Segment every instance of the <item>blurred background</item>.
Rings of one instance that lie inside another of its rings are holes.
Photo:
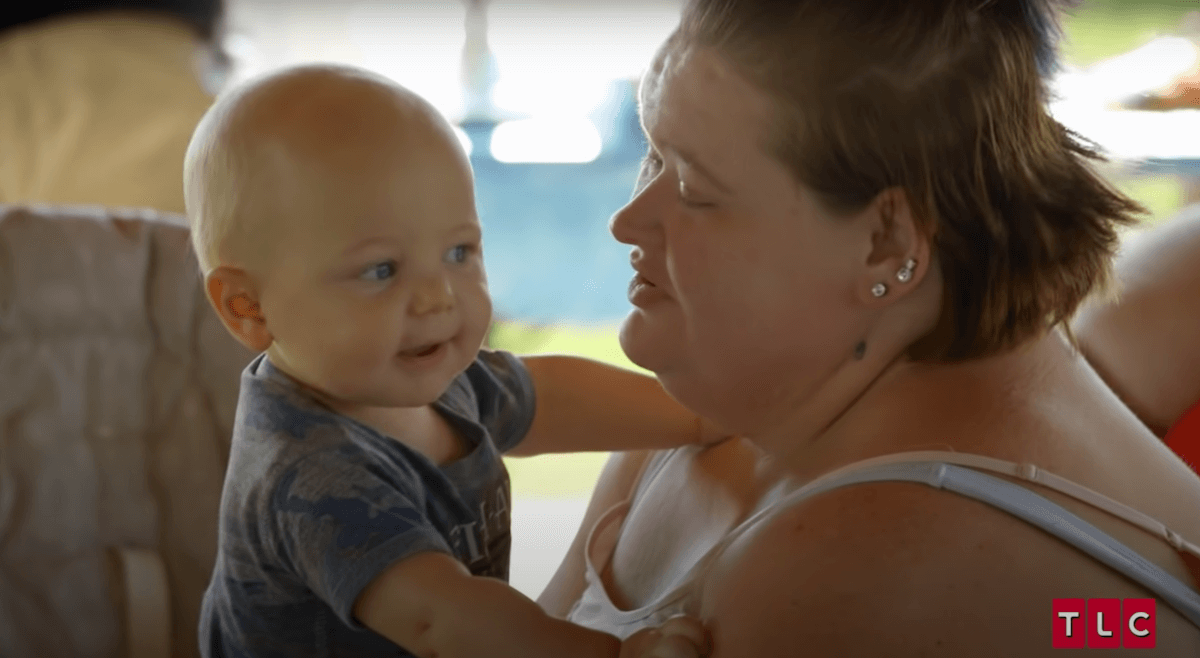
[[[317,61],[347,63],[375,70],[427,97],[455,126],[476,170],[478,210],[484,227],[488,269],[497,317],[489,345],[519,353],[556,352],[578,354],[633,368],[619,350],[615,329],[627,311],[628,249],[610,237],[606,221],[629,197],[644,148],[635,105],[636,81],[654,51],[676,24],[680,0],[537,1],[227,0],[224,27],[215,34],[216,51],[196,65],[207,91],[214,93],[245,78],[287,65]],[[1057,80],[1053,111],[1067,126],[1102,146],[1113,159],[1103,168],[1114,184],[1150,209],[1147,226],[1200,199],[1200,7],[1195,0],[1089,0],[1066,19],[1065,68]],[[578,527],[590,491],[607,455],[589,454],[508,460],[514,491],[513,585],[535,598],[557,566]],[[32,188],[22,199],[11,191],[27,172],[13,172],[11,149],[0,158],[0,201],[61,201],[44,188]],[[18,144],[23,127],[0,114],[0,137]],[[177,209],[150,199],[161,211]]]

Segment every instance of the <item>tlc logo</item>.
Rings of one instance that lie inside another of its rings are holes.
[[[1053,648],[1154,648],[1156,633],[1155,598],[1095,598],[1086,600],[1081,598],[1054,598],[1053,603]]]

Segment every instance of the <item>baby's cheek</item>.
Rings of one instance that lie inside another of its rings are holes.
[[[352,363],[358,368],[367,367],[390,357],[399,349],[404,338],[403,313],[347,314],[336,320],[331,319],[329,323],[330,341],[326,350],[329,355],[344,363]]]
[[[353,350],[357,344],[361,346],[365,340],[382,334],[391,329],[383,318],[371,317],[366,318],[348,314],[335,318],[330,318],[326,324],[325,331],[329,332],[333,348],[339,351]]]
[[[490,295],[485,285],[481,285],[473,288],[465,294],[460,294],[459,302],[460,306],[465,304],[465,308],[459,309],[469,318],[483,318],[484,323],[488,323],[492,320],[493,307],[493,303]]]

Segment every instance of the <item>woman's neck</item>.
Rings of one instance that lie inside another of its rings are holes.
[[[927,449],[979,450],[998,427],[1002,427],[1052,391],[1054,373],[1079,357],[1059,330],[1054,331],[1003,354],[954,363],[925,363],[898,356],[871,369],[844,368],[827,381],[817,394],[779,415],[779,420],[752,440],[798,477],[813,476],[837,466],[868,457],[908,450]]]

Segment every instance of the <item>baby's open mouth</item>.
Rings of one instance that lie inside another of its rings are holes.
[[[417,347],[412,349],[400,352],[400,356],[408,358],[421,358],[431,356],[437,352],[439,348],[441,348],[444,343],[435,343]]]

